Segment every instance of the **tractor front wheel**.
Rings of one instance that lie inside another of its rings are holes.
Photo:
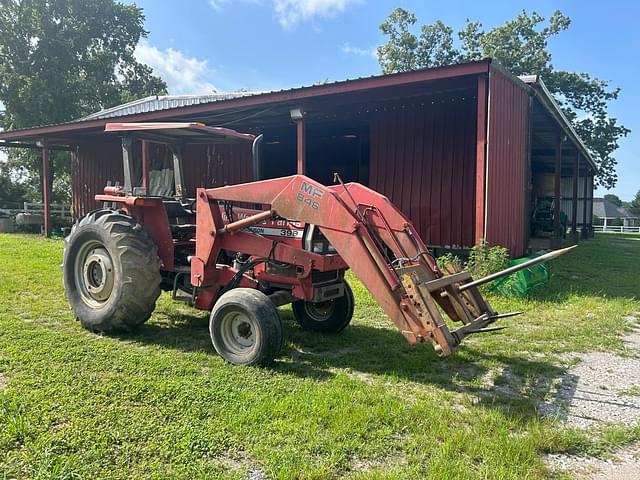
[[[277,309],[268,296],[260,291],[249,288],[235,288],[223,294],[217,301],[211,313],[209,327],[211,339],[218,354],[230,363],[238,365],[263,365],[271,363],[282,347],[283,335],[281,320]]]
[[[317,303],[301,300],[292,303],[292,309],[296,320],[304,330],[325,333],[339,333],[349,324],[353,316],[355,303],[353,294],[349,285],[345,280],[344,285],[344,296]]]
[[[113,331],[128,331],[145,322],[154,310],[156,301],[160,293],[160,265],[155,244],[138,223],[132,217],[110,210],[97,210],[82,218],[72,229],[71,233],[65,240],[63,271],[65,294],[76,317],[84,327],[92,331],[108,332]]]

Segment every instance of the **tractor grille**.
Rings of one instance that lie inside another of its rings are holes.
[[[317,284],[329,282],[333,281],[338,280],[338,270],[326,271],[324,272],[313,270],[311,275],[313,284]]]

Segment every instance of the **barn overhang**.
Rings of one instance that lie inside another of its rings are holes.
[[[0,132],[0,142],[9,147],[11,142],[34,145],[45,137],[51,145],[68,146],[80,141],[94,138],[102,132],[106,123],[117,117],[119,121],[133,122],[164,121],[200,121],[207,124],[218,125],[241,124],[250,118],[259,118],[262,123],[291,121],[291,109],[303,107],[308,115],[327,115],[330,110],[347,111],[361,105],[420,96],[430,92],[449,91],[456,88],[456,82],[467,77],[487,74],[491,60],[486,60],[442,67],[369,77],[277,91],[235,96],[226,99],[201,102],[193,104],[173,104],[169,102],[164,105],[159,97],[149,109],[149,101],[138,108],[126,108],[129,104],[106,110],[72,122]]]
[[[160,97],[143,99],[96,113],[72,122],[4,132],[0,132],[0,147],[15,148],[43,148],[43,166],[48,163],[48,151],[55,149],[72,151],[74,159],[85,158],[77,154],[82,150],[93,151],[103,164],[84,168],[77,161],[73,164],[82,170],[82,175],[113,175],[106,172],[104,163],[115,164],[118,138],[104,135],[105,124],[109,122],[189,121],[219,126],[228,126],[242,132],[260,133],[267,128],[276,133],[270,144],[295,144],[298,172],[303,174],[310,166],[306,160],[313,145],[308,146],[307,137],[336,135],[325,126],[342,122],[344,131],[339,133],[343,138],[361,137],[359,127],[381,112],[402,111],[406,106],[442,104],[453,98],[473,101],[478,77],[488,75],[491,59],[476,62],[388,75],[384,75],[271,92],[194,96],[190,98]],[[83,195],[91,195],[91,189],[84,184],[78,184],[76,189]],[[45,175],[43,186],[45,193],[51,189],[49,176]],[[304,112],[299,118],[294,116],[294,112]],[[104,146],[95,149],[95,144]],[[107,157],[103,154],[113,152]],[[76,214],[83,213],[76,209]]]

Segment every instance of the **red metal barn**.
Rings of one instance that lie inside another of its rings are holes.
[[[43,167],[48,167],[48,149],[63,149],[71,151],[74,214],[78,217],[99,206],[93,198],[109,182],[123,181],[119,139],[102,133],[107,122],[194,121],[264,135],[260,167],[262,179],[302,172],[325,183],[332,183],[333,172],[339,172],[345,181],[357,180],[387,195],[408,216],[431,246],[454,249],[468,248],[484,238],[489,244],[507,246],[512,256],[522,256],[530,247],[549,246],[532,238],[529,229],[532,207],[541,196],[551,196],[558,221],[562,210],[569,216],[569,227],[576,236],[579,229],[586,237],[591,230],[594,161],[538,77],[514,77],[489,59],[477,62],[270,92],[151,97],[108,109],[69,123],[0,133],[6,147],[43,148]],[[246,146],[192,146],[184,159],[187,192],[194,192],[196,187],[230,184],[252,180],[251,150]],[[168,153],[152,143],[137,145],[139,155],[149,155],[152,164],[162,165]],[[559,243],[558,235],[553,235],[550,242]]]

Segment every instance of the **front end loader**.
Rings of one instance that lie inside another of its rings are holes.
[[[182,156],[185,142],[257,142],[253,136],[197,124],[107,124],[106,131],[122,137],[125,185],[106,186],[105,193],[95,197],[106,206],[79,220],[66,240],[64,259],[64,277],[67,297],[78,319],[88,329],[98,331],[129,330],[148,320],[162,288],[171,292],[174,299],[211,312],[209,328],[213,346],[222,357],[234,364],[267,364],[279,354],[283,339],[283,329],[277,307],[291,302],[295,318],[305,330],[336,334],[348,325],[354,312],[354,297],[343,275],[351,268],[409,343],[431,343],[439,356],[451,355],[467,335],[501,329],[491,325],[498,319],[519,313],[497,314],[479,292],[478,285],[564,253],[565,249],[476,281],[465,270],[444,274],[410,221],[383,195],[359,183],[343,183],[336,174],[337,185],[325,186],[302,174],[215,188],[198,188],[194,199],[183,197]],[[135,188],[130,145],[138,139],[165,144],[172,154],[174,169],[173,191],[171,196],[148,195],[148,179]],[[445,322],[444,315],[461,325],[452,331]]]

